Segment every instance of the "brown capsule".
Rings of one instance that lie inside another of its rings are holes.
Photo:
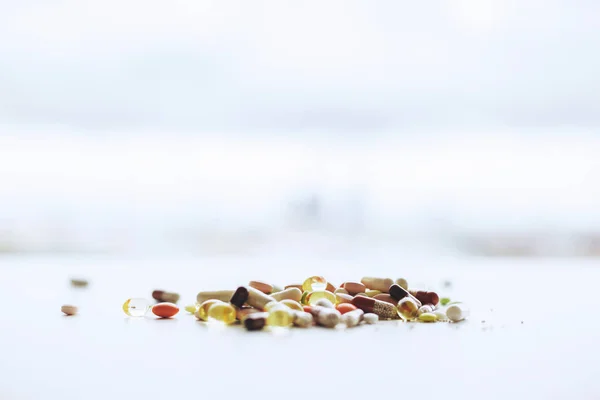
[[[365,285],[359,282],[345,282],[343,286],[343,287],[349,294],[354,296],[355,295],[359,293],[363,293],[367,290],[366,289]]]
[[[399,285],[397,284],[392,284],[389,289],[389,293],[397,302],[401,300],[406,297],[410,297],[411,298],[416,302],[418,306],[421,306],[422,302],[420,301],[411,294],[405,289]]]
[[[374,296],[373,299],[386,302],[395,305],[393,306],[397,305],[398,301],[399,300],[394,299],[390,294],[383,293]]]
[[[263,310],[268,303],[275,300],[274,298],[254,288],[241,286],[236,289],[229,302],[240,309],[246,303],[251,306],[258,309]]]
[[[378,300],[364,296],[359,296],[354,297],[352,304],[361,309],[366,313],[373,313],[377,314],[380,318],[385,319],[397,319],[398,317],[397,310],[395,306],[389,303]]]
[[[439,297],[436,292],[431,292],[420,290],[409,290],[409,293],[413,296],[423,304],[431,304],[435,306],[439,303]]]
[[[254,288],[266,294],[270,294],[273,290],[273,286],[267,283],[260,281],[250,281],[248,285],[249,286]]]
[[[251,313],[245,316],[242,322],[246,329],[250,331],[262,330],[266,324],[267,316],[268,318],[268,313],[264,312],[254,312],[256,313]]]
[[[176,303],[180,300],[180,295],[176,293],[172,292],[169,292],[161,290],[154,290],[152,293],[152,297],[158,302],[163,302]]]

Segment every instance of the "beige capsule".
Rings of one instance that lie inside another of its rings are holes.
[[[330,328],[334,328],[340,323],[341,317],[341,313],[334,309],[320,307],[321,309],[317,315],[317,321],[319,325]]]
[[[69,316],[77,314],[78,310],[79,309],[75,306],[71,305],[63,305],[61,308],[61,312]]]
[[[361,278],[361,283],[365,285],[369,289],[378,290],[384,293],[388,293],[389,287],[395,282],[390,278],[365,277]]]
[[[266,294],[269,294],[273,292],[273,285],[260,281],[250,281],[248,285],[249,286],[254,288]]]
[[[364,314],[364,311],[360,309],[357,309],[346,313],[342,315],[341,320],[342,323],[346,325],[348,328],[356,326],[360,323]]]
[[[229,302],[234,292],[233,290],[222,290],[218,291],[205,291],[197,293],[197,303],[201,305],[204,301],[213,299],[218,300],[225,302]]]
[[[294,300],[295,301],[300,302],[300,301],[302,297],[302,293],[299,288],[291,287],[293,288],[286,289],[280,292],[271,295],[275,300],[280,301],[286,299]]]
[[[359,293],[362,293],[366,291],[366,288],[364,284],[357,282],[345,282],[343,288],[347,290],[350,295],[355,295]]]
[[[311,326],[312,326],[313,322],[313,315],[309,313],[301,311],[294,311],[293,314],[293,324],[296,326],[304,328]]]
[[[394,282],[406,290],[408,290],[408,283],[406,279],[402,278],[399,278]]]

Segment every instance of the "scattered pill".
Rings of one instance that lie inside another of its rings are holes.
[[[161,302],[165,302],[176,303],[180,300],[180,295],[176,293],[172,292],[169,292],[161,290],[155,290],[152,292],[152,296],[156,301]]]
[[[212,299],[216,299],[225,302],[229,302],[234,292],[233,290],[222,290],[218,291],[205,291],[197,293],[197,304],[201,304],[207,300]]]
[[[336,293],[335,296],[336,300],[336,304],[351,303],[353,298],[351,295],[342,293]]]
[[[391,304],[371,298],[364,296],[357,296],[353,298],[352,304],[361,309],[366,313],[373,313],[377,314],[380,318],[385,319],[397,319],[398,315],[395,306]]]
[[[88,285],[88,281],[84,279],[71,279],[70,282],[73,287],[80,287],[80,288],[89,286]]]
[[[397,278],[399,279],[396,279],[395,283],[406,290],[408,290],[408,283],[406,279],[402,278]]]
[[[314,291],[308,294],[306,300],[309,305],[313,305],[317,303],[318,301],[322,299],[326,299],[333,304],[336,302],[336,298],[334,294],[331,292],[325,290],[322,290],[318,291]]]
[[[409,293],[413,296],[423,304],[433,304],[434,306],[438,304],[439,302],[439,296],[434,292],[425,291],[421,290],[409,290]]]
[[[468,317],[469,311],[464,305],[460,303],[456,303],[451,305],[446,308],[446,314],[449,320],[453,322],[457,322],[462,320]]]
[[[198,309],[198,305],[196,304],[192,304],[194,305],[188,305],[184,307],[185,311],[191,314],[195,314]]]
[[[305,291],[311,292],[317,290],[325,290],[327,286],[327,282],[325,278],[321,276],[313,276],[308,278],[303,282],[302,286],[302,290]]]
[[[350,303],[343,303],[335,306],[336,309],[343,315],[352,311],[357,310],[357,307]]]
[[[132,298],[126,300],[122,307],[123,311],[129,316],[136,317],[141,317],[145,315],[150,308],[150,304],[147,300],[139,298]]]
[[[216,299],[210,299],[205,301],[199,306],[197,311],[196,311],[195,315],[198,320],[204,321],[208,321],[208,310],[213,304],[218,303],[223,301]]]
[[[250,281],[248,285],[249,286],[254,288],[266,294],[269,294],[273,292],[273,286],[267,283],[259,281]]]
[[[345,282],[343,286],[344,289],[347,290],[348,294],[352,295],[356,295],[357,293],[361,293],[366,291],[366,289],[365,285],[359,282]]]
[[[440,304],[443,306],[449,305],[447,304],[450,303],[451,299],[447,297],[444,297],[440,299]]]
[[[218,322],[226,324],[233,324],[236,320],[236,310],[230,303],[220,302],[216,302],[208,308],[208,314],[207,312],[209,322]]]
[[[268,312],[268,316],[266,322],[268,326],[277,327],[290,327],[293,323],[293,311],[288,307],[279,303],[271,307]]]
[[[371,313],[365,313],[362,318],[365,323],[368,324],[375,324],[379,321],[379,317],[377,314]]]
[[[397,306],[398,314],[401,317],[406,320],[412,320],[418,316],[418,312],[419,306],[417,302],[411,297],[408,296],[399,301]]]
[[[262,330],[266,324],[268,313],[264,312],[254,312],[256,313],[251,313],[245,316],[241,321],[245,328],[250,331]]]
[[[271,297],[278,301],[281,301],[285,299],[288,299],[296,301],[300,301],[302,297],[302,292],[297,288],[289,288],[280,292],[272,294]]]
[[[423,313],[418,316],[418,320],[422,322],[435,322],[437,319],[436,315],[432,313],[426,312],[427,313]]]
[[[75,306],[71,305],[64,305],[62,306],[61,307],[61,313],[62,311],[65,315],[70,316],[77,314],[78,310],[79,309]]]
[[[385,293],[383,293],[373,296],[374,299],[386,302],[394,305],[395,306],[397,305],[398,301],[389,294]]]
[[[361,321],[364,314],[364,311],[360,309],[355,309],[346,313],[342,313],[341,322],[346,325],[347,328],[353,327],[358,325]]]
[[[235,291],[230,300],[231,304],[239,308],[240,308],[246,303],[252,307],[260,309],[264,309],[267,304],[272,301],[276,301],[274,297],[269,296],[258,290],[251,287],[247,287],[241,286]]]
[[[322,308],[317,315],[317,320],[318,324],[329,328],[333,328],[337,326],[340,322],[341,316],[340,312],[334,309],[326,308]]]
[[[159,303],[155,305],[151,308],[153,314],[161,318],[171,318],[179,312],[179,307],[173,303],[163,302],[164,303]]]
[[[409,292],[401,286],[397,284],[394,284],[390,286],[389,291],[389,295],[391,296],[398,301],[399,301],[408,296],[410,296]]]
[[[292,315],[294,315],[293,324],[296,326],[305,328],[313,325],[313,319],[314,321],[312,314],[307,312],[296,312]]]
[[[361,279],[361,283],[365,285],[369,289],[378,290],[382,292],[387,293],[390,287],[394,282],[392,279],[388,278],[364,277]]]

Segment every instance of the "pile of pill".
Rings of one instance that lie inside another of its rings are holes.
[[[340,326],[353,327],[362,324],[374,324],[381,320],[402,320],[406,322],[460,322],[468,316],[468,310],[463,303],[453,302],[446,298],[440,299],[437,293],[409,288],[406,280],[402,278],[395,281],[389,278],[364,277],[358,282],[351,281],[345,282],[337,288],[320,275],[307,278],[302,284],[291,284],[282,288],[260,281],[251,281],[245,286],[241,286],[234,290],[202,291],[196,295],[196,303],[185,307],[186,311],[194,315],[199,321],[232,324],[239,322],[248,330],[260,330],[266,327],[289,327],[294,326],[306,328],[315,325],[331,328]],[[140,317],[145,315],[150,311],[159,318],[171,318],[179,312],[179,308],[176,304],[180,297],[177,293],[156,289],[151,296],[158,302],[152,306],[147,300],[136,298],[128,299],[123,305],[123,310],[129,317]]]

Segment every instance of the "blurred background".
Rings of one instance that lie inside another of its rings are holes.
[[[600,257],[600,50],[600,5],[597,1],[535,0],[461,0],[425,2],[364,1],[172,1],[0,0],[0,255],[39,253],[138,253],[219,254],[299,253],[330,254],[379,250],[410,253],[540,257]]]

